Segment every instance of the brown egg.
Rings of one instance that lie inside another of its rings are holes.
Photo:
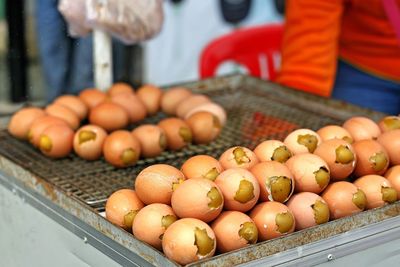
[[[400,152],[399,154],[400,148],[400,129],[395,129],[397,130],[392,130],[388,132],[386,132],[380,135],[377,140],[385,149],[389,156],[390,163],[393,165],[400,165]]]
[[[278,140],[266,140],[268,141],[264,141],[257,146],[254,150],[254,152],[259,160],[262,162],[269,161],[276,161],[281,163],[285,163],[292,155],[291,151],[286,147],[284,143]]]
[[[303,154],[299,154],[294,156],[287,161],[286,164],[290,171],[293,175],[295,180],[295,188],[296,192],[312,192],[318,194],[324,190],[329,183],[330,179],[330,171],[328,166],[326,162],[318,156],[310,153]]]
[[[214,255],[216,247],[216,240],[215,235],[211,228],[205,223],[199,220],[191,218],[185,218],[177,221],[168,227],[163,236],[162,245],[163,251],[168,258],[175,261],[180,264],[184,265],[203,259],[209,258]]]
[[[384,176],[392,185],[396,190],[397,192],[398,201],[400,198],[400,165],[396,165],[387,170]]]
[[[233,210],[237,211],[246,212],[253,208],[257,202],[259,198],[260,192],[260,187],[257,180],[252,173],[244,169],[237,168],[235,169],[229,169],[224,171],[216,178],[215,182],[220,190],[221,190],[224,198],[224,208],[227,210]]]
[[[329,208],[326,202],[318,195],[314,193],[308,192],[301,192],[293,195],[287,203],[287,206],[295,217],[296,225],[296,230],[300,230],[328,222],[330,214]]]
[[[354,141],[358,141],[368,139],[376,139],[381,133],[381,132],[378,126],[375,122],[368,118],[364,117],[353,117],[347,120],[346,120],[343,126],[351,135],[352,136]]]
[[[207,222],[214,220],[221,212],[224,205],[224,199],[221,191],[214,182],[207,179],[200,178],[196,179],[189,179],[180,184],[173,192],[171,200],[172,208],[179,218],[195,218]]]
[[[384,133],[393,130],[400,129],[400,117],[398,116],[386,116],[379,121],[378,125],[379,127],[383,134]]]
[[[211,101],[207,96],[198,94],[193,94],[187,98],[178,105],[176,109],[176,115],[180,118],[185,118],[186,114],[198,106],[205,103],[211,102]]]
[[[288,168],[284,164],[274,161],[270,161],[266,162],[262,162],[257,164],[250,169],[251,172],[255,177],[257,179],[260,186],[260,199],[263,201],[275,201],[284,203],[288,200],[293,193],[295,186],[295,182],[292,174]]]
[[[120,189],[112,194],[107,200],[105,208],[106,218],[111,222],[123,228],[128,231],[132,231],[132,225],[135,217],[140,209],[144,208],[144,205],[137,196],[134,190],[128,189]]]
[[[155,157],[159,155],[164,151],[167,146],[167,141],[166,136],[163,129],[155,125],[146,124],[138,127],[133,130],[132,133],[139,141],[141,146],[141,154],[145,157]]]
[[[171,197],[176,187],[180,184],[184,182],[185,178],[182,172],[172,166],[165,164],[156,164],[148,167],[142,170],[137,176],[135,180],[135,189],[137,193],[139,198],[146,204],[158,203],[169,204],[171,203]]]
[[[208,180],[214,181],[217,177],[223,170],[222,166],[220,165],[219,161],[212,157],[207,155],[197,155],[190,158],[182,165],[181,170],[187,179],[200,178],[210,179]]]
[[[47,114],[62,119],[67,122],[68,125],[74,130],[76,130],[79,126],[80,125],[80,121],[78,117],[75,113],[75,112],[68,108],[62,105],[56,104],[52,104],[47,106],[45,110]]]
[[[351,144],[341,139],[330,139],[321,143],[314,152],[314,154],[320,157],[328,164],[330,172],[331,179],[334,181],[343,180],[347,178],[351,174],[355,168],[357,160],[356,158],[356,154]]]
[[[109,132],[116,130],[121,129],[127,126],[129,122],[128,114],[123,108],[116,104],[109,102],[104,102],[94,107],[90,112],[89,119],[90,123],[101,127]]]
[[[381,176],[377,175],[366,175],[357,179],[353,184],[361,189],[365,193],[367,200],[367,209],[371,209],[383,206],[383,205],[395,202],[397,199],[397,191],[387,179]]]
[[[75,134],[73,142],[73,147],[76,154],[80,157],[87,160],[95,160],[99,159],[102,155],[103,151],[103,145],[107,135],[106,131],[100,127],[95,125],[86,125],[77,130]]]
[[[292,132],[285,138],[284,143],[289,150],[295,155],[297,154],[308,153],[313,153],[314,151],[321,142],[321,139],[317,133],[309,129],[298,129]]]
[[[235,211],[225,211],[213,222],[211,226],[216,236],[217,240],[217,248],[219,252],[223,253],[242,248],[252,244],[256,243],[258,239],[258,231],[256,226],[252,219],[247,215],[241,212]]]
[[[202,111],[200,111],[190,116],[186,121],[192,131],[193,137],[194,142],[198,144],[207,144],[216,139],[219,135],[221,131],[222,127],[221,123],[220,123],[218,118],[211,113]]]
[[[114,83],[107,91],[108,95],[113,96],[123,93],[123,94],[130,93],[128,94],[133,94],[135,93],[133,87],[126,83],[122,82],[116,82],[118,83]]]
[[[184,100],[188,98],[192,95],[191,91],[183,87],[175,87],[169,89],[163,93],[161,100],[161,108],[163,112],[169,115],[176,115],[176,110],[178,105]]]
[[[221,156],[220,155],[219,161],[221,165],[224,169],[237,168],[251,169],[254,165],[258,163],[259,161],[257,157],[254,152],[247,148],[245,147],[238,146],[227,149]]]
[[[144,105],[136,95],[131,93],[120,93],[115,95],[111,96],[111,102],[116,104],[122,107],[127,113],[129,117],[129,122],[134,123],[143,120],[147,115],[146,107]]]
[[[138,140],[128,131],[124,130],[119,130],[113,132],[107,136],[104,142],[103,149],[103,153],[106,161],[116,167],[125,167],[132,166],[138,161],[141,152],[140,148],[140,144]]]
[[[132,232],[136,238],[147,243],[152,246],[159,250],[163,249],[162,248],[162,243],[163,235],[167,228],[178,219],[170,206],[163,204],[155,203],[144,207],[137,213],[134,219],[132,227]]]
[[[55,99],[54,103],[57,104],[64,106],[70,109],[71,110],[78,116],[79,120],[82,120],[86,118],[88,113],[88,108],[84,102],[78,97],[73,95],[64,95]]]
[[[51,125],[44,130],[40,136],[39,143],[39,148],[43,154],[49,157],[54,158],[59,158],[66,157],[72,150],[74,133],[71,128],[65,125],[60,125],[54,124],[56,125]]]
[[[57,117],[46,115],[47,116],[40,117],[35,120],[32,124],[28,132],[28,140],[36,147],[38,147],[40,138],[40,136],[44,130],[50,126],[57,125],[65,125],[69,127],[69,125],[63,120]]]
[[[168,118],[161,120],[157,125],[162,128],[166,134],[167,142],[168,149],[173,150],[179,150],[186,146],[192,142],[192,132],[188,124],[184,121],[180,119],[176,118]]]
[[[28,136],[29,130],[36,119],[40,118],[45,116],[47,114],[42,109],[34,107],[27,107],[18,111],[12,116],[8,125],[8,132],[15,137],[23,140],[27,140]]]
[[[147,84],[143,86],[138,89],[136,93],[138,97],[145,106],[148,114],[153,115],[157,113],[160,109],[162,95],[162,91],[159,87],[152,85]]]
[[[327,125],[327,126],[320,128],[317,132],[317,133],[320,137],[322,141],[325,141],[333,139],[341,139],[349,143],[353,143],[353,139],[350,133],[344,128],[340,126],[336,125]]]
[[[208,112],[212,114],[217,117],[222,126],[226,124],[227,116],[225,111],[223,107],[215,103],[209,102],[200,105],[192,109],[186,114],[185,119],[187,119],[194,114],[201,111]]]
[[[291,233],[295,230],[295,219],[292,213],[287,206],[283,204],[278,202],[273,201],[271,202],[266,202],[258,204],[252,211],[250,214],[251,219],[253,220],[257,227],[258,231],[258,239],[261,241],[269,240],[278,237]]]
[[[339,181],[331,184],[323,191],[322,197],[328,205],[331,219],[337,219],[351,215],[362,211],[366,208],[367,204],[367,198],[363,190],[359,188],[355,185],[349,182],[345,181]]]
[[[383,146],[376,141],[370,139],[366,140],[357,141],[353,144],[353,148],[356,154],[357,160],[356,167],[354,173],[358,177],[370,174],[380,174],[378,175],[384,174],[389,164],[389,158],[387,153]]]
[[[97,89],[93,88],[89,88],[80,92],[79,97],[85,104],[89,109],[91,109],[98,105],[106,100],[107,96],[105,93]]]

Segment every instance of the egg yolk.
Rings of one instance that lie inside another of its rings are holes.
[[[312,205],[311,206],[314,211],[314,219],[317,224],[321,224],[326,222],[329,221],[329,217],[330,213],[328,206],[326,204],[319,200],[318,200]]]
[[[253,199],[255,195],[254,194],[254,185],[249,181],[244,179],[240,181],[239,187],[234,197],[235,200],[241,203],[245,203]]]
[[[355,194],[353,194],[352,202],[361,210],[364,210],[366,206],[367,202],[367,199],[365,193],[361,190],[359,188]]]
[[[223,203],[223,199],[221,195],[216,187],[212,187],[208,193],[207,192],[207,196],[210,200],[210,203],[209,201],[208,206],[212,209],[218,209]]]
[[[276,161],[281,163],[285,163],[292,155],[291,153],[286,146],[281,146],[275,149],[271,158],[271,160]]]
[[[197,255],[198,254],[204,256],[208,255],[213,249],[215,244],[215,240],[209,237],[207,233],[206,229],[201,229],[197,227],[196,227],[194,232],[195,238],[195,244],[198,249]]]
[[[376,171],[378,172],[382,170],[387,167],[388,161],[388,160],[383,152],[379,152],[370,157],[369,160],[372,164],[372,168]]]
[[[317,183],[320,187],[320,188],[324,188],[328,185],[330,178],[329,172],[327,168],[325,167],[320,167],[319,170],[318,170],[314,172],[315,176],[315,179]]]
[[[47,152],[51,151],[52,147],[52,143],[51,139],[47,136],[46,135],[42,135],[40,138],[39,145],[40,149],[45,151]]]
[[[336,148],[335,152],[336,154],[336,158],[335,163],[348,164],[354,160],[354,155],[350,149],[347,146],[341,145],[340,146]]]
[[[386,187],[382,186],[381,188],[382,198],[385,202],[392,203],[396,201],[397,199],[397,192],[394,188],[390,187]]]
[[[318,144],[318,140],[316,136],[314,135],[308,134],[304,134],[306,135],[298,135],[297,142],[302,145],[306,146],[309,152],[312,153],[313,153],[315,149],[316,149]]]
[[[267,179],[266,180],[266,185],[269,190],[272,197],[272,200],[283,203],[287,200],[292,190],[292,180],[287,177],[283,176],[274,176]]]
[[[206,179],[210,179],[208,180],[214,181],[217,177],[219,174],[219,173],[216,167],[215,167],[211,169],[204,175],[202,176]]]
[[[275,218],[275,222],[277,226],[279,232],[283,234],[284,233],[286,233],[292,229],[294,223],[294,219],[292,215],[288,212],[284,212],[286,213],[281,213],[277,214]]]
[[[186,144],[187,143],[191,143],[192,141],[192,134],[190,129],[186,127],[180,127],[179,132],[179,134]]]
[[[92,131],[89,131],[83,130],[79,132],[79,137],[78,135],[79,143],[80,144],[81,144],[88,141],[95,140],[96,138],[96,133]]]
[[[257,228],[253,222],[246,222],[242,224],[240,229],[239,232],[239,236],[246,240],[248,244],[254,244],[257,242],[258,238],[258,232]]]
[[[237,164],[239,165],[247,163],[251,162],[250,161],[250,159],[246,154],[243,148],[239,147],[238,147],[233,150],[233,152],[234,158]]]

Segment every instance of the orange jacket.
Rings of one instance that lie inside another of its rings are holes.
[[[338,57],[366,72],[391,80],[400,82],[400,45],[393,28],[388,20],[381,0],[288,0],[286,8],[286,20],[282,51],[282,62],[281,71],[277,79],[278,82],[288,86],[324,96],[330,96],[334,84]],[[396,0],[399,8],[400,8],[400,0]]]

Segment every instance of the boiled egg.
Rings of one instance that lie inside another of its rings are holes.
[[[27,107],[18,111],[12,116],[8,125],[8,132],[15,137],[23,140],[27,140],[28,136],[29,130],[36,119],[43,117],[46,115],[45,111],[39,108],[33,107]]]
[[[137,162],[140,156],[141,151],[139,142],[129,131],[123,130],[119,130],[113,132],[107,136],[104,142],[103,149],[103,153],[106,161],[112,165],[120,168],[132,166]]]

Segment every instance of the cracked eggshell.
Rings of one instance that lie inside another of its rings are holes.
[[[353,148],[356,154],[357,158],[357,163],[354,172],[357,177],[360,177],[365,175],[374,174],[380,175],[384,174],[387,169],[389,165],[390,160],[388,155],[385,149],[381,144],[376,141],[372,140],[360,140],[362,141],[357,141],[353,144]]]
[[[187,179],[200,178],[204,178],[210,180],[214,182],[217,177],[223,170],[223,169],[218,160],[210,156],[206,155],[197,155],[192,157],[185,161],[181,168],[182,173],[184,174]]]
[[[284,143],[278,140],[266,140],[259,144],[254,150],[254,152],[259,160],[262,162],[269,161],[277,161],[281,163],[285,162],[292,156],[292,152],[288,149]]]
[[[349,119],[344,122],[343,127],[344,128],[350,133],[353,138],[354,141],[367,140],[372,139],[376,139],[381,133],[381,131],[378,125],[372,120],[366,117],[363,117],[359,116],[357,117],[353,117]]]
[[[319,136],[315,131],[308,129],[298,129],[292,132],[285,138],[284,143],[287,147],[294,155],[298,154],[307,153],[313,153],[314,151],[321,142],[321,138]]]
[[[247,148],[245,147],[237,146],[228,149],[220,156],[219,161],[221,165],[224,169],[237,168],[249,169],[259,162],[259,161],[257,157],[254,152]]]
[[[317,133],[320,137],[322,141],[325,141],[333,139],[341,139],[349,143],[353,143],[353,139],[350,133],[344,128],[340,126],[336,125],[328,125],[321,128],[317,131]]]
[[[397,191],[393,187],[391,183],[385,178],[379,175],[366,175],[357,179],[353,184],[360,188],[365,194],[367,199],[367,209],[371,209],[384,206],[386,204],[394,203],[397,199]]]

